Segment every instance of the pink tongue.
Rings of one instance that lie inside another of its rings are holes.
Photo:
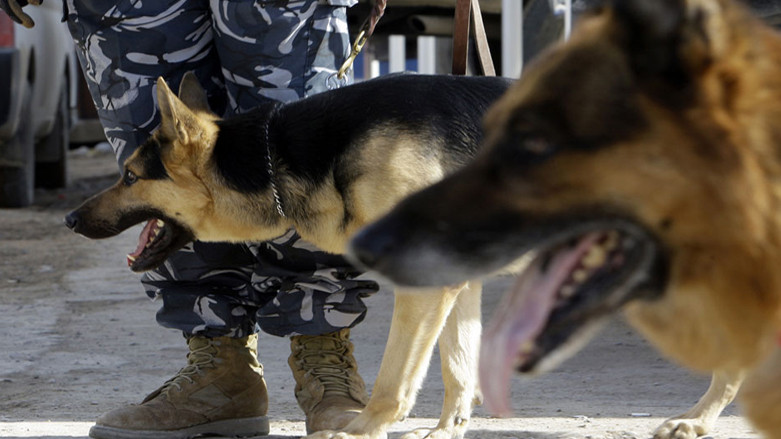
[[[157,220],[153,218],[146,223],[139,237],[139,241],[136,250],[128,255],[131,258],[135,259],[142,253],[146,246],[150,238],[153,229],[156,224]],[[128,259],[128,263],[130,264],[132,260]]]
[[[562,249],[554,255],[545,271],[541,271],[542,257],[535,255],[534,259],[518,278],[512,289],[504,295],[482,338],[479,367],[480,385],[484,395],[486,410],[498,416],[510,416],[512,412],[510,405],[510,380],[523,345],[532,342],[540,334],[555,303],[557,292],[575,268],[583,255],[598,238],[598,234],[592,233],[581,237],[576,247]]]

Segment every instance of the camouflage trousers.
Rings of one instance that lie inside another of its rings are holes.
[[[65,0],[67,24],[78,48],[79,59],[106,134],[120,165],[160,125],[155,102],[155,81],[162,75],[175,91],[184,73],[192,70],[206,89],[212,111],[225,115],[243,112],[269,100],[290,101],[325,90],[350,50],[345,9],[357,0],[145,0]],[[365,317],[366,309],[362,299],[379,289],[374,281],[355,279],[360,274],[340,256],[312,250],[292,232],[271,242],[241,245],[194,242],[170,258],[161,268],[141,278],[148,296],[162,299],[163,305],[156,317],[161,325],[197,335],[242,337],[260,330],[276,335],[328,333],[357,324]]]

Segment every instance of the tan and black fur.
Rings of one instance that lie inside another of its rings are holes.
[[[349,238],[356,230],[390,210],[403,197],[435,182],[471,160],[480,141],[482,112],[505,91],[511,82],[505,79],[414,75],[395,75],[320,94],[289,104],[269,104],[243,115],[221,120],[209,112],[204,95],[194,76],[185,76],[177,98],[162,79],[158,81],[158,99],[162,120],[161,127],[124,164],[124,175],[116,185],[90,199],[66,217],[67,226],[90,238],[110,237],[142,221],[147,221],[138,250],[128,257],[132,270],[140,271],[154,268],[189,240],[244,242],[270,240],[293,228],[306,240],[326,251],[343,254]],[[462,282],[455,286],[408,290],[398,289],[386,352],[367,408],[344,429],[345,433],[319,432],[312,437],[383,438],[388,426],[409,413],[427,368],[435,342],[439,341],[446,393],[441,420],[430,437],[462,438],[468,424],[477,386],[476,367],[480,329],[480,283]],[[408,437],[423,437],[416,431]]]
[[[525,72],[520,81],[490,110],[486,118],[486,146],[469,166],[400,203],[390,214],[358,234],[351,247],[356,259],[404,285],[430,286],[487,275],[524,255],[526,266],[493,323],[486,327],[480,374],[486,401],[502,411],[506,378],[496,370],[535,371],[549,369],[580,344],[605,317],[620,310],[663,354],[692,369],[714,373],[712,388],[686,418],[666,423],[657,434],[690,437],[704,433],[741,384],[742,407],[751,422],[768,437],[781,438],[781,161],[781,37],[732,0],[611,0],[582,19],[571,40],[552,49]],[[531,323],[517,320],[531,311],[545,311]]]

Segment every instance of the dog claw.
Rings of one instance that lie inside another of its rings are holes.
[[[697,420],[691,419],[672,419],[667,421],[654,432],[654,439],[695,439],[700,436],[706,434],[709,429]]]
[[[374,434],[352,434],[343,432],[331,431],[320,431],[307,436],[302,439],[387,439],[387,433],[383,432]]]
[[[460,439],[464,437],[465,429],[460,431],[451,429],[432,429],[422,428],[414,430],[403,435],[400,439]]]

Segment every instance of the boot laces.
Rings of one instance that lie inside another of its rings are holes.
[[[195,382],[193,377],[201,373],[201,369],[214,368],[216,359],[217,351],[216,345],[220,343],[207,338],[199,338],[201,343],[195,342],[192,338],[188,338],[188,343],[190,350],[187,355],[188,365],[179,370],[176,375],[164,383],[159,390],[160,393],[168,393],[173,387],[180,391],[185,382],[191,384]]]
[[[350,360],[351,353],[347,342],[335,336],[331,337],[327,336],[317,336],[310,340],[302,340],[301,344],[296,347],[296,355],[299,365],[310,376],[321,383],[324,389],[323,395],[339,395],[353,398],[350,392],[351,377],[354,366]],[[326,343],[333,342],[333,348],[324,347],[321,339],[327,337]]]

